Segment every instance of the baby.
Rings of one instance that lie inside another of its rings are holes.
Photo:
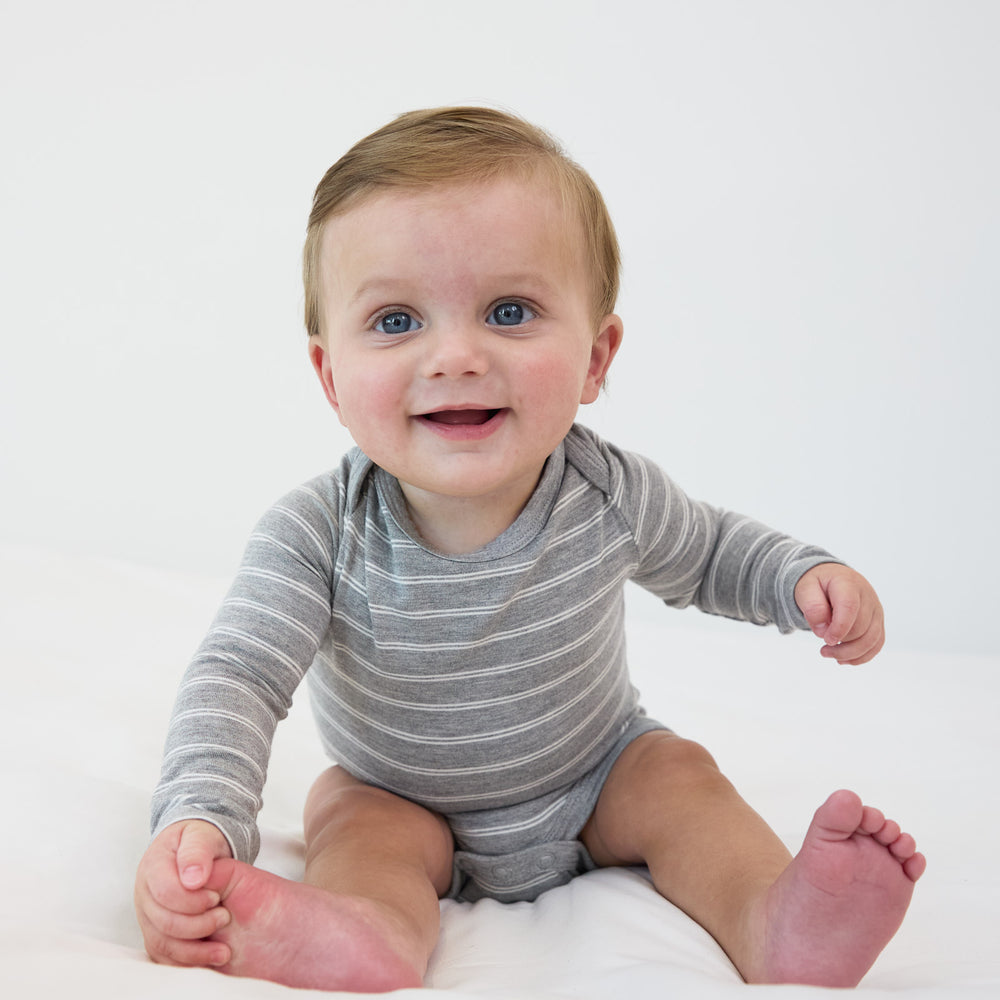
[[[439,898],[528,900],[595,867],[645,864],[657,891],[710,931],[747,982],[855,986],[898,928],[925,863],[910,836],[851,792],[836,791],[817,811],[795,858],[724,777],[707,751],[645,715],[625,661],[623,587],[631,579],[669,604],[818,635],[823,656],[857,665],[872,659],[884,643],[882,608],[868,581],[821,550],[687,497],[651,461],[613,447],[574,422],[579,405],[596,400],[624,335],[616,304],[620,260],[614,230],[594,182],[544,132],[511,116],[480,107],[410,112],[362,140],[328,171],[316,191],[303,258],[310,359],[332,408],[358,444],[335,469],[294,490],[267,512],[253,533],[239,575],[181,685],[153,807],[153,839],[139,866],[134,899],[151,958],[322,990],[381,991],[421,985],[439,930]],[[259,846],[256,824],[272,737],[302,678],[308,677],[320,735],[336,765],[318,777],[305,805],[306,867],[302,884],[251,867]]]

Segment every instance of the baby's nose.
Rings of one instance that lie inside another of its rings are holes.
[[[474,329],[468,326],[455,324],[433,331],[425,339],[427,350],[425,369],[426,377],[458,377],[483,374],[489,367],[488,334],[484,331]]]

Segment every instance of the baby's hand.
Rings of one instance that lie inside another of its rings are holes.
[[[202,888],[208,880],[215,860],[232,856],[228,843],[217,826],[201,820],[180,821],[167,827],[152,841],[139,864],[135,888],[135,909],[149,956],[156,962],[174,965],[205,966],[225,965],[230,959],[230,949],[224,944],[204,940],[229,922],[229,912],[219,905],[219,893]]]
[[[885,638],[883,609],[874,589],[862,575],[840,564],[823,563],[806,572],[797,583],[794,594],[796,602],[813,632],[825,642],[820,655],[835,659],[842,664],[858,665],[870,661],[882,648]]]

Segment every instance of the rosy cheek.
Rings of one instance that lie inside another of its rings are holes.
[[[342,407],[348,416],[354,418],[360,415],[368,419],[385,415],[402,412],[404,401],[401,383],[387,367],[366,365],[350,369],[344,373],[341,395]]]
[[[541,405],[548,409],[558,410],[574,404],[579,398],[579,375],[575,368],[566,364],[566,358],[562,356],[555,356],[546,363],[526,365],[522,373],[522,387],[531,392],[536,405]]]

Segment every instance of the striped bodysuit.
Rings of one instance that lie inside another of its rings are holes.
[[[218,824],[238,858],[252,862],[259,846],[256,822],[273,733],[302,678],[308,677],[317,725],[328,753],[353,775],[446,815],[457,841],[455,895],[530,898],[588,866],[586,856],[566,862],[616,754],[639,733],[661,726],[644,716],[628,675],[625,650],[623,587],[631,579],[676,608],[694,604],[704,611],[789,630],[807,626],[793,599],[794,586],[805,570],[833,558],[743,517],[691,500],[647,459],[615,449],[578,425],[549,459],[533,495],[513,526],[480,551],[447,556],[425,548],[411,525],[398,482],[354,448],[334,470],[295,489],[267,512],[251,537],[241,569],[210,631],[185,674],[171,722],[162,773],[153,801],[153,832],[176,820],[198,817]],[[517,854],[521,862],[489,864],[489,860]]]

